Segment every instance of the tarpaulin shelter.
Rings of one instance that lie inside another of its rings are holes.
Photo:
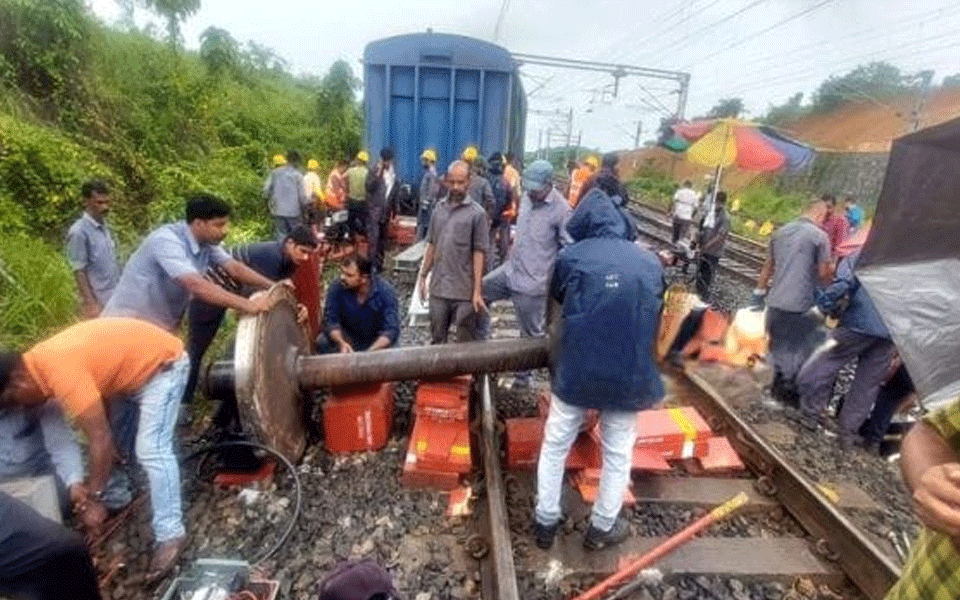
[[[857,273],[888,328],[921,397],[929,405],[960,397],[960,118],[905,136],[894,141],[871,231],[861,253]]]

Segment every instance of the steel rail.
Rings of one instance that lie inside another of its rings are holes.
[[[520,600],[506,504],[505,485],[501,469],[497,428],[496,412],[491,393],[490,376],[485,374],[480,378],[481,438],[482,461],[486,491],[488,539],[492,555],[491,556],[493,581],[490,586],[496,595],[493,600]]]
[[[690,399],[704,413],[718,416],[733,434],[728,436],[741,458],[755,472],[768,477],[773,485],[775,497],[815,539],[824,541],[827,549],[834,554],[841,569],[866,596],[873,600],[881,600],[900,577],[900,568],[866,536],[856,525],[816,489],[810,480],[794,467],[729,406],[720,393],[706,380],[688,367],[684,371],[686,376],[703,394],[691,394]]]

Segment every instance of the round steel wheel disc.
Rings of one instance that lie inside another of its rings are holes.
[[[297,321],[297,303],[287,286],[277,285],[267,292],[276,300],[271,310],[255,315],[246,315],[239,318],[234,357],[237,402],[244,429],[255,437],[259,442],[276,450],[295,463],[301,458],[306,446],[303,399],[296,375],[296,361],[299,356],[308,353],[309,345],[305,330]]]

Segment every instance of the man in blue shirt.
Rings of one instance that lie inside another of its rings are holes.
[[[864,211],[858,204],[856,199],[852,196],[848,196],[845,201],[845,214],[850,227],[851,232],[858,230],[863,223],[864,217]]]
[[[270,173],[264,184],[262,195],[268,202],[268,206],[274,221],[276,239],[280,240],[297,226],[303,223],[303,214],[311,199],[307,198],[304,186],[304,176],[298,169],[301,159],[299,152],[291,150],[286,154],[287,163],[279,166]]]
[[[233,248],[230,253],[232,257],[268,279],[276,281],[289,279],[299,265],[306,261],[317,246],[317,241],[309,227],[300,224],[281,241],[273,241],[254,243]],[[190,403],[194,396],[202,359],[217,333],[222,322],[226,310],[223,306],[213,304],[196,297],[190,303],[187,314],[189,338],[188,352],[191,362],[190,372],[182,403]],[[248,296],[255,291],[248,286],[241,286],[220,269],[212,268],[207,272],[207,277],[219,283],[222,287],[243,296]],[[302,313],[307,309],[300,306]]]
[[[73,270],[81,303],[81,313],[84,318],[93,318],[98,316],[108,301],[119,280],[120,270],[116,255],[115,244],[111,230],[104,220],[109,210],[110,194],[109,186],[99,180],[92,180],[82,185],[81,192],[85,205],[84,214],[69,228],[66,245],[68,262]]]
[[[579,202],[566,227],[574,242],[559,253],[550,285],[550,297],[562,305],[556,341],[551,403],[538,462],[534,529],[537,545],[544,550],[551,546],[562,517],[560,499],[566,460],[588,409],[600,410],[603,464],[597,497],[583,545],[592,551],[619,543],[629,537],[629,524],[618,516],[629,479],[636,433],[636,412],[660,403],[665,391],[653,352],[664,288],[662,267],[656,254],[629,241],[631,225],[615,204],[615,198],[599,186],[588,191]]]
[[[390,283],[372,271],[372,264],[370,260],[361,256],[353,256],[344,260],[341,266],[341,277],[330,284],[324,308],[325,332],[318,335],[317,348],[319,353],[347,353],[357,351],[374,351],[394,346],[399,336],[399,324],[397,295]]]
[[[198,297],[209,303],[245,313],[256,313],[267,309],[269,302],[264,296],[256,296],[250,299],[227,290],[206,279],[204,275],[211,264],[221,266],[235,281],[265,290],[275,283],[229,255],[220,245],[229,227],[230,207],[222,199],[202,194],[189,199],[186,204],[185,221],[164,225],[149,234],[129,259],[123,271],[118,285],[103,312],[103,316],[131,317],[145,320],[172,332],[178,328],[192,296]]]

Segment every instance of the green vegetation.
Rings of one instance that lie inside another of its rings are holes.
[[[211,28],[203,33],[199,52],[182,50],[178,24],[199,7],[199,0],[127,0],[150,8],[166,20],[168,30],[162,40],[132,28],[123,32],[100,23],[86,9],[83,0],[0,0],[0,215],[0,267],[0,308],[3,312],[0,345],[32,342],[53,327],[67,323],[73,311],[73,282],[62,255],[62,236],[80,211],[79,186],[92,176],[106,179],[115,190],[112,220],[124,258],[146,232],[165,221],[181,218],[183,198],[202,189],[230,200],[235,210],[231,243],[267,236],[269,218],[260,191],[272,155],[293,147],[327,167],[337,158],[355,153],[360,145],[361,116],[355,95],[360,85],[347,63],[338,61],[323,78],[290,75],[284,62],[268,49],[251,42],[242,45],[221,29]],[[40,307],[35,318],[22,317]]]

